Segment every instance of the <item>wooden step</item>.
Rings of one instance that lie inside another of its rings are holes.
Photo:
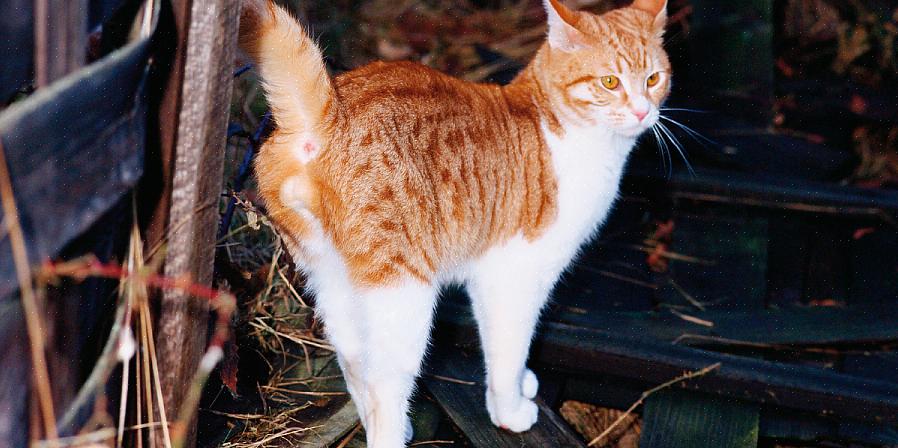
[[[645,406],[643,418],[643,430],[639,448],[685,448],[708,447],[754,448],[758,445],[759,431],[759,410],[756,406],[734,400],[730,400],[682,391],[663,391],[648,398]]]
[[[443,347],[431,356],[423,381],[425,386],[456,426],[461,430],[474,446],[479,448],[562,447],[584,447],[585,445],[580,439],[553,410],[540,400],[536,400],[540,410],[539,420],[530,431],[518,434],[496,428],[491,422],[485,406],[485,391],[482,359],[480,355],[464,352],[458,346]]]
[[[698,370],[716,363],[721,363],[721,368],[713,373],[675,387],[689,389],[775,407],[804,411],[817,415],[834,416],[878,424],[898,424],[898,386],[895,382],[869,379],[814,367],[781,363],[690,348],[651,338],[636,331],[615,333],[544,319],[531,351],[531,362],[581,375],[603,374],[635,380],[651,386],[663,383],[686,372]],[[476,341],[476,330],[469,315],[462,315],[445,308],[438,316],[444,326],[436,333],[455,340]]]

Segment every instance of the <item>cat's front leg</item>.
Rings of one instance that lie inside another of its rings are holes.
[[[509,248],[495,250],[479,263],[467,288],[472,301],[472,305],[479,327],[487,374],[486,404],[491,420],[496,426],[515,432],[522,432],[531,428],[538,418],[538,409],[533,400],[539,387],[536,375],[525,366],[533,333],[541,310],[547,300],[550,282],[544,281],[521,256],[513,245]]]

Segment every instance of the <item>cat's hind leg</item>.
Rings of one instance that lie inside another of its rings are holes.
[[[527,431],[537,421],[538,409],[533,400],[538,390],[538,381],[534,373],[526,367],[530,344],[541,310],[546,302],[556,274],[554,270],[548,273],[538,263],[534,263],[527,243],[521,240],[512,240],[507,246],[493,249],[475,264],[467,288],[478,325],[487,373],[486,405],[491,419],[496,426],[515,432]]]
[[[363,378],[364,372],[364,359],[367,348],[365,342],[365,328],[359,324],[364,321],[364,311],[357,306],[357,294],[354,287],[351,283],[343,259],[322,230],[318,221],[295,194],[294,184],[299,181],[297,177],[287,182],[282,194],[282,200],[296,212],[305,221],[311,233],[302,239],[295,239],[288,234],[284,241],[296,264],[307,276],[307,287],[315,296],[315,313],[324,321],[327,339],[334,346],[347,389],[355,405],[363,426],[368,426],[365,416],[369,413]]]
[[[369,448],[395,448],[404,446],[412,437],[408,414],[409,403],[427,346],[437,294],[435,286],[416,283],[410,283],[400,287],[380,288],[361,293],[357,303],[364,310],[366,331],[366,350],[364,380],[368,400],[367,431],[367,440]]]
[[[369,413],[368,398],[365,392],[364,374],[365,370],[365,354],[367,347],[365,346],[364,329],[357,324],[361,321],[360,310],[354,308],[354,297],[350,295],[339,295],[339,290],[336,294],[317,294],[315,299],[319,314],[324,322],[327,338],[337,352],[337,359],[346,385],[346,389],[351,397],[363,426],[368,428],[368,422],[365,416]]]
[[[309,284],[315,291],[316,313],[323,321],[327,339],[335,348],[338,363],[343,374],[347,389],[352,398],[363,425],[367,428],[368,424],[365,417],[369,412],[368,401],[364,386],[364,364],[367,347],[365,343],[365,330],[360,324],[364,319],[363,311],[357,307],[358,296],[344,274],[338,269],[327,270],[326,257],[325,262],[321,262],[309,277]]]

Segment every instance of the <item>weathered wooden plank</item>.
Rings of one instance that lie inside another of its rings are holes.
[[[809,238],[805,229],[806,225],[800,217],[793,215],[781,213],[770,213],[768,219],[768,253],[766,298],[767,306],[784,307],[800,305],[804,288],[804,276],[806,260],[806,253]]]
[[[898,311],[892,307],[792,307],[751,312],[739,311],[688,311],[683,314],[711,323],[712,327],[692,323],[666,311],[634,312],[605,312],[589,310],[585,315],[563,309],[553,310],[546,315],[548,320],[621,334],[655,338],[662,343],[676,342],[681,345],[708,346],[725,346],[754,345],[762,349],[763,345],[790,346],[819,346],[860,343],[874,343],[898,340]]]
[[[576,447],[584,445],[556,413],[539,400],[540,413],[538,423],[528,432],[516,434],[501,430],[492,425],[485,406],[482,363],[481,356],[463,353],[457,348],[443,348],[438,353],[432,354],[428,363],[427,374],[423,379],[424,384],[450,418],[469,439],[475,447],[486,448],[546,447],[553,446]],[[469,382],[474,384],[462,384],[438,378],[433,375]]]
[[[533,346],[531,361],[537,363],[586,375],[603,374],[638,380],[651,385],[661,384],[688,371],[698,370],[718,362],[722,364],[721,369],[681,387],[768,405],[807,411],[819,415],[834,415],[875,423],[898,423],[898,384],[861,378],[812,367],[785,364],[694,349],[644,338],[637,332],[613,333],[553,322],[544,322]],[[440,313],[440,319],[454,328],[446,329],[446,337],[453,336],[468,340],[476,340],[476,332],[469,317],[460,319],[450,313]]]
[[[334,413],[323,416],[316,420],[302,423],[306,427],[315,429],[310,431],[303,441],[298,443],[299,445],[310,448],[327,448],[333,445],[354,428],[359,422],[359,417],[354,404],[350,398],[342,403]]]
[[[893,308],[898,300],[898,251],[893,250],[898,246],[898,233],[892,228],[883,225],[882,227],[855,227],[848,250],[848,261],[850,268],[849,304],[854,305],[876,305]]]
[[[884,189],[864,189],[821,182],[812,182],[754,173],[743,173],[713,169],[697,169],[694,176],[686,173],[674,173],[668,183],[669,196],[678,199],[803,212],[814,212],[830,215],[844,215],[879,217],[883,210],[893,214],[898,212],[898,193]],[[623,192],[639,191],[638,184],[653,176],[631,169],[631,176],[625,179]]]
[[[649,397],[646,401],[643,416],[643,430],[639,448],[685,448],[706,447],[755,448],[758,442],[759,432],[759,410],[756,406],[740,402],[679,391],[664,391]]]
[[[732,213],[724,214],[717,210],[713,216],[676,213],[673,219],[675,226],[672,236],[672,250],[708,262],[701,263],[671,260],[669,275],[679,286],[696,300],[705,304],[706,308],[714,310],[758,310],[764,307],[766,287],[767,253],[767,221],[762,217]],[[678,299],[677,303],[688,304],[680,297],[683,293],[675,292],[672,297]]]
[[[898,446],[898,429],[894,426],[851,421],[840,418],[822,418],[792,411],[766,409],[762,412],[759,428],[761,437],[788,442],[811,443],[819,443],[825,441],[844,441],[879,446]]]
[[[808,224],[807,228],[809,240],[805,278],[805,289],[803,293],[803,302],[826,302],[845,303],[848,296],[849,280],[848,253],[848,247],[850,235],[840,223],[824,222],[813,222]]]
[[[81,68],[85,63],[87,51],[88,0],[35,0],[34,55],[35,82],[38,87],[43,87]]]
[[[888,382],[869,380],[810,367],[783,364],[645,341],[633,336],[628,338],[556,324],[546,324],[542,335],[534,345],[534,358],[540,362],[584,372],[606,373],[660,384],[687,371],[697,370],[718,362],[723,364],[719,371],[692,382],[690,388],[771,405],[874,422],[898,422],[898,385]]]
[[[675,343],[686,346],[752,346],[761,349],[766,345],[771,349],[779,349],[783,346],[826,346],[831,345],[885,342],[898,340],[898,310],[894,307],[794,307],[756,311],[706,311],[690,310],[681,313],[714,324],[710,327],[690,322],[666,310],[638,312],[609,312],[558,306],[549,307],[542,320],[620,335],[656,339],[659,344]],[[441,317],[451,318],[473,328],[474,322],[470,318],[463,294],[444,298],[441,306],[444,311]]]
[[[168,87],[180,90],[174,101],[162,103],[173,106],[178,115],[172,129],[172,140],[163,139],[169,152],[162,155],[170,170],[170,189],[164,191],[166,216],[164,241],[167,246],[164,270],[165,275],[174,278],[188,277],[201,284],[211,284],[220,184],[223,173],[223,159],[230,97],[232,85],[231,66],[235,54],[239,3],[222,0],[196,1],[182,0],[174,3],[179,32],[178,63],[182,64],[174,73],[184,73],[179,86],[175,81]],[[197,302],[178,291],[164,291],[158,318],[157,344],[165,408],[178,411],[205,349],[208,317],[208,304]],[[194,444],[195,425],[191,424],[189,447]]]

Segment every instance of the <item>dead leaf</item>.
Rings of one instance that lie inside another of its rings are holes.
[[[238,397],[237,382],[239,359],[238,349],[235,334],[231,332],[230,340],[225,345],[225,353],[224,358],[221,363],[219,371],[222,383],[225,385],[234,397]]]
[[[567,401],[561,407],[560,414],[571,426],[587,440],[593,440],[618,419],[624,412],[618,410],[603,408],[588,404],[574,401]],[[641,421],[638,415],[630,414],[605,438],[603,443],[596,445],[600,448],[638,448],[641,431]]]

